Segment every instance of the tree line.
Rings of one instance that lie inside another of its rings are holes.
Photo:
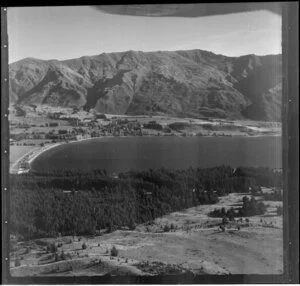
[[[265,213],[267,209],[263,202],[257,200],[253,197],[252,196],[250,200],[247,196],[244,196],[242,200],[243,202],[241,208],[236,209],[232,208],[228,209],[227,212],[224,207],[220,209],[216,209],[208,214],[212,217],[227,218],[231,221],[232,220],[236,217],[246,217],[258,215],[261,215]]]
[[[226,166],[208,168],[190,168],[186,170],[171,170],[165,169],[142,171],[131,171],[120,174],[116,177],[109,174],[104,170],[95,170],[88,173],[62,170],[51,174],[35,173],[30,173],[22,175],[10,175],[10,220],[12,233],[19,234],[25,239],[49,236],[66,235],[76,235],[95,234],[102,229],[109,231],[122,227],[128,227],[134,230],[135,224],[149,221],[171,212],[202,204],[212,204],[218,202],[218,197],[233,192],[248,192],[250,187],[259,185],[277,187],[281,187],[281,173],[274,173],[270,168],[240,168],[236,169]]]

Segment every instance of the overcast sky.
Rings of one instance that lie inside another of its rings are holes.
[[[86,55],[96,55],[105,52],[117,52],[131,50],[145,51],[202,49],[229,56],[238,56],[248,54],[255,54],[260,55],[281,53],[281,16],[266,11],[250,12],[215,16],[191,18],[165,17],[138,17],[107,14],[88,6],[72,7],[44,7],[8,8],[9,61],[11,63],[26,57],[32,57],[42,59],[67,59],[80,57]]]

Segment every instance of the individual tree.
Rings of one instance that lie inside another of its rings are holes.
[[[112,257],[114,257],[118,256],[118,251],[116,247],[114,246],[113,246],[110,252]]]
[[[17,267],[21,265],[20,259],[16,258],[15,262],[14,263],[15,267]]]

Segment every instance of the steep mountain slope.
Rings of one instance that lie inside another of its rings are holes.
[[[199,50],[162,52],[138,52],[130,51],[118,53],[104,53],[100,55],[63,61],[52,60],[46,61],[29,58],[17,62],[10,65],[10,96],[11,102],[23,104],[46,104],[51,106],[82,107],[87,110],[94,109],[100,112],[118,114],[169,114],[175,116],[183,116],[198,117],[205,116],[227,118],[248,118],[256,120],[281,120],[281,55],[258,56],[250,55],[234,58]]]

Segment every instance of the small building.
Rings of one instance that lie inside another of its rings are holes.
[[[30,172],[29,171],[29,169],[19,168],[17,172],[17,174],[22,174]]]
[[[82,136],[84,140],[85,139],[86,140],[87,139],[91,139],[91,135],[90,134],[86,134]]]
[[[112,173],[112,178],[117,179],[120,177],[115,173]]]
[[[21,169],[29,169],[29,167],[30,167],[28,162],[27,161],[23,161],[22,163],[21,161],[20,168]]]
[[[9,141],[10,144],[12,145],[16,143],[17,141],[14,139],[10,138]]]

